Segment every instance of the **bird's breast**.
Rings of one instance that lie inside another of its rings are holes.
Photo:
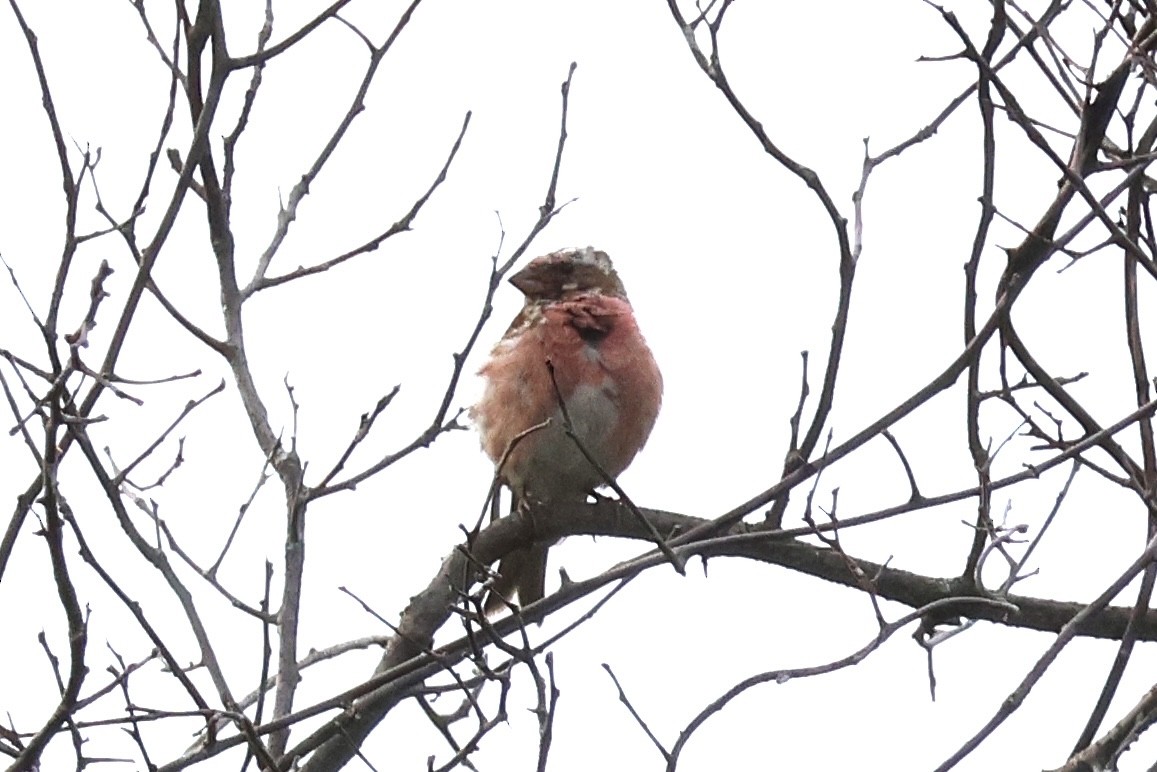
[[[662,392],[661,375],[625,301],[602,297],[546,306],[535,322],[509,334],[495,349],[482,373],[487,379],[487,390],[474,412],[488,454],[503,467],[499,474],[517,490],[548,499],[583,497],[605,481],[585,455],[589,454],[608,476],[615,477],[625,469],[646,440],[657,416]],[[518,438],[521,433],[545,423],[544,427]]]

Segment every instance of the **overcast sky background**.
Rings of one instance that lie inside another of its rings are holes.
[[[779,476],[799,389],[800,350],[811,350],[811,385],[818,389],[836,295],[837,252],[830,225],[808,189],[767,157],[696,66],[664,3],[603,0],[428,0],[389,54],[354,126],[303,204],[274,272],[330,258],[386,230],[433,181],[469,109],[474,116],[455,166],[408,233],[332,272],[259,294],[247,311],[250,356],[276,427],[291,428],[286,376],[300,405],[298,443],[318,482],[376,399],[396,383],[403,389],[352,467],[402,446],[427,424],[482,301],[492,253],[508,255],[537,217],[557,143],[561,81],[577,61],[558,198],[572,200],[529,252],[591,244],[612,254],[666,379],[665,406],[649,445],[620,481],[640,504],[711,518],[770,486]],[[824,664],[861,648],[877,628],[864,595],[775,568],[715,560],[681,578],[664,566],[637,579],[590,622],[554,648],[561,697],[551,769],[661,769],[661,759],[624,710],[600,664],[611,664],[638,709],[668,747],[693,714],[743,677],[766,670]],[[784,151],[814,169],[849,218],[867,136],[876,153],[912,135],[975,77],[967,62],[917,63],[960,47],[935,10],[916,1],[794,3],[741,0],[730,13],[722,35],[723,63],[736,90]],[[752,690],[703,727],[685,752],[682,768],[931,769],[985,723],[1053,638],[982,623],[936,651],[937,701],[929,701],[925,653],[902,633],[854,669]],[[968,104],[933,139],[879,168],[867,187],[863,254],[832,426],[837,443],[877,418],[937,374],[960,350],[963,272],[977,215],[981,168],[977,108]],[[393,620],[480,512],[492,471],[472,432],[453,433],[368,483],[311,509],[301,651],[385,630],[337,589],[344,585]],[[128,2],[23,3],[39,40],[62,123],[71,142],[102,149],[98,177],[106,207],[122,218],[134,197],[162,112],[169,78]],[[293,53],[272,62],[240,152],[233,224],[244,275],[270,240],[278,206],[349,106],[367,52],[349,29],[329,22]],[[61,244],[61,185],[28,53],[10,12],[0,22],[5,144],[0,149],[0,250],[38,311],[45,308]],[[1116,255],[1057,274],[1041,271],[1017,316],[1034,351],[1060,375],[1091,374],[1078,388],[1107,424],[1130,412]],[[232,390],[205,405],[186,429],[185,464],[154,497],[188,550],[212,557],[258,477],[262,460]],[[1138,504],[1083,471],[1037,561],[1044,570],[1017,591],[1067,600],[1092,600],[1137,554],[1145,530]],[[120,461],[133,458],[186,403],[227,375],[223,365],[147,301],[122,361],[121,376],[148,379],[203,368],[201,379],[139,390],[143,409],[106,395],[96,438]],[[959,769],[1037,769],[1060,765],[1083,725],[1117,647],[1081,640],[1071,644],[1020,711]],[[29,522],[0,593],[4,617],[0,707],[29,730],[54,706],[52,675],[34,636],[41,628],[64,654],[64,622],[52,600],[46,555]],[[967,502],[846,532],[842,542],[851,554],[938,577],[961,569],[976,504]],[[894,428],[926,495],[975,485],[965,442],[963,391],[955,387]],[[221,329],[214,269],[194,199],[156,268],[157,281],[186,313],[216,333]],[[838,486],[843,518],[907,500],[908,485],[892,450],[879,441],[824,474],[817,500]],[[1012,218],[1033,223],[1054,194],[1058,174],[1001,118],[998,137],[1009,143],[998,170],[998,206]],[[221,579],[255,603],[266,557],[279,566],[284,514],[278,484],[268,484],[247,521]],[[364,750],[381,768],[424,769],[427,754],[450,755],[414,707],[405,706],[380,727]],[[260,627],[207,599],[216,641],[237,694],[250,690],[260,659]],[[151,648],[105,591],[90,581],[92,684],[102,683],[105,639],[130,661]],[[113,240],[82,249],[71,282],[66,329],[83,315],[89,282],[102,257],[113,264],[112,302],[123,303],[133,265]],[[527,769],[537,751],[535,717],[513,706],[510,725],[485,739],[480,769]],[[116,559],[115,521],[77,459],[70,460],[67,492],[97,546]],[[552,566],[585,578],[643,550],[642,545],[574,538],[552,551]],[[1065,477],[1060,469],[993,502],[1011,521],[1039,527]],[[0,288],[0,345],[39,362],[44,358],[17,293]],[[301,706],[365,679],[379,654],[305,673]],[[11,502],[37,471],[18,437],[4,437],[0,483]],[[232,53],[252,50],[262,4],[232,0],[225,9]],[[1108,722],[1114,722],[1153,682],[1155,655],[1139,647]],[[1009,72],[1036,117],[1066,120],[1059,102],[1024,68]],[[381,42],[402,6],[354,2],[346,17]],[[988,298],[1018,231],[998,221],[985,260],[982,297]],[[472,374],[521,303],[507,286],[468,368]],[[120,565],[155,614],[169,602],[136,557]],[[276,3],[274,41],[315,15],[320,3]],[[999,443],[1017,424],[1009,413],[987,408],[982,433]],[[1095,19],[1087,14],[1062,25],[1078,54],[1088,49]],[[982,41],[988,4],[950,3]],[[993,472],[1016,472],[1030,443],[1014,442]],[[1123,769],[1146,769],[1157,743],[1146,741]],[[235,116],[246,79],[237,78],[221,114]],[[160,625],[184,641],[183,658],[196,656],[179,619]],[[88,197],[80,231],[103,226]],[[111,310],[94,334],[97,353],[113,328]],[[455,404],[467,407],[480,390],[471,377]],[[158,35],[171,39],[166,7],[157,8]],[[530,704],[532,685],[521,678],[515,706]],[[187,116],[178,108],[177,148],[188,139]],[[207,768],[235,769],[239,756],[225,756]],[[141,220],[147,233],[160,213],[159,202]],[[908,610],[883,604],[892,619]]]

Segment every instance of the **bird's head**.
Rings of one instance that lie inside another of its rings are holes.
[[[578,294],[596,291],[604,295],[626,299],[626,292],[608,254],[589,247],[561,250],[536,258],[508,280],[525,295],[528,302],[560,300]]]

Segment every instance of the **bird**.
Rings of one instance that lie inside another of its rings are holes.
[[[625,289],[607,253],[589,247],[559,250],[536,258],[508,279],[524,296],[524,305],[479,371],[484,383],[483,395],[470,411],[485,453],[496,465],[496,478],[512,491],[513,511],[551,503],[582,502],[605,482],[599,468],[613,479],[622,473],[646,444],[661,408],[663,385],[661,372],[639,328]],[[493,614],[515,600],[523,607],[544,597],[548,543],[537,543],[505,555],[499,562],[497,576],[484,603],[485,614]],[[564,427],[568,417],[575,437],[599,466],[593,465]]]

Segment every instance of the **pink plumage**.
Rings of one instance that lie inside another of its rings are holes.
[[[606,253],[589,248],[559,251],[535,259],[509,280],[525,294],[525,305],[480,371],[486,382],[484,394],[472,411],[485,452],[498,465],[507,456],[498,476],[514,493],[516,502],[581,501],[604,481],[564,430],[558,396],[562,396],[576,436],[608,475],[617,476],[626,469],[647,440],[659,412],[662,392],[662,377],[637,324],[625,291]],[[494,593],[526,605],[543,597],[548,543],[511,553],[500,562]],[[550,418],[550,425],[523,438],[506,454],[516,436]],[[502,604],[494,594],[486,603],[490,612]]]

